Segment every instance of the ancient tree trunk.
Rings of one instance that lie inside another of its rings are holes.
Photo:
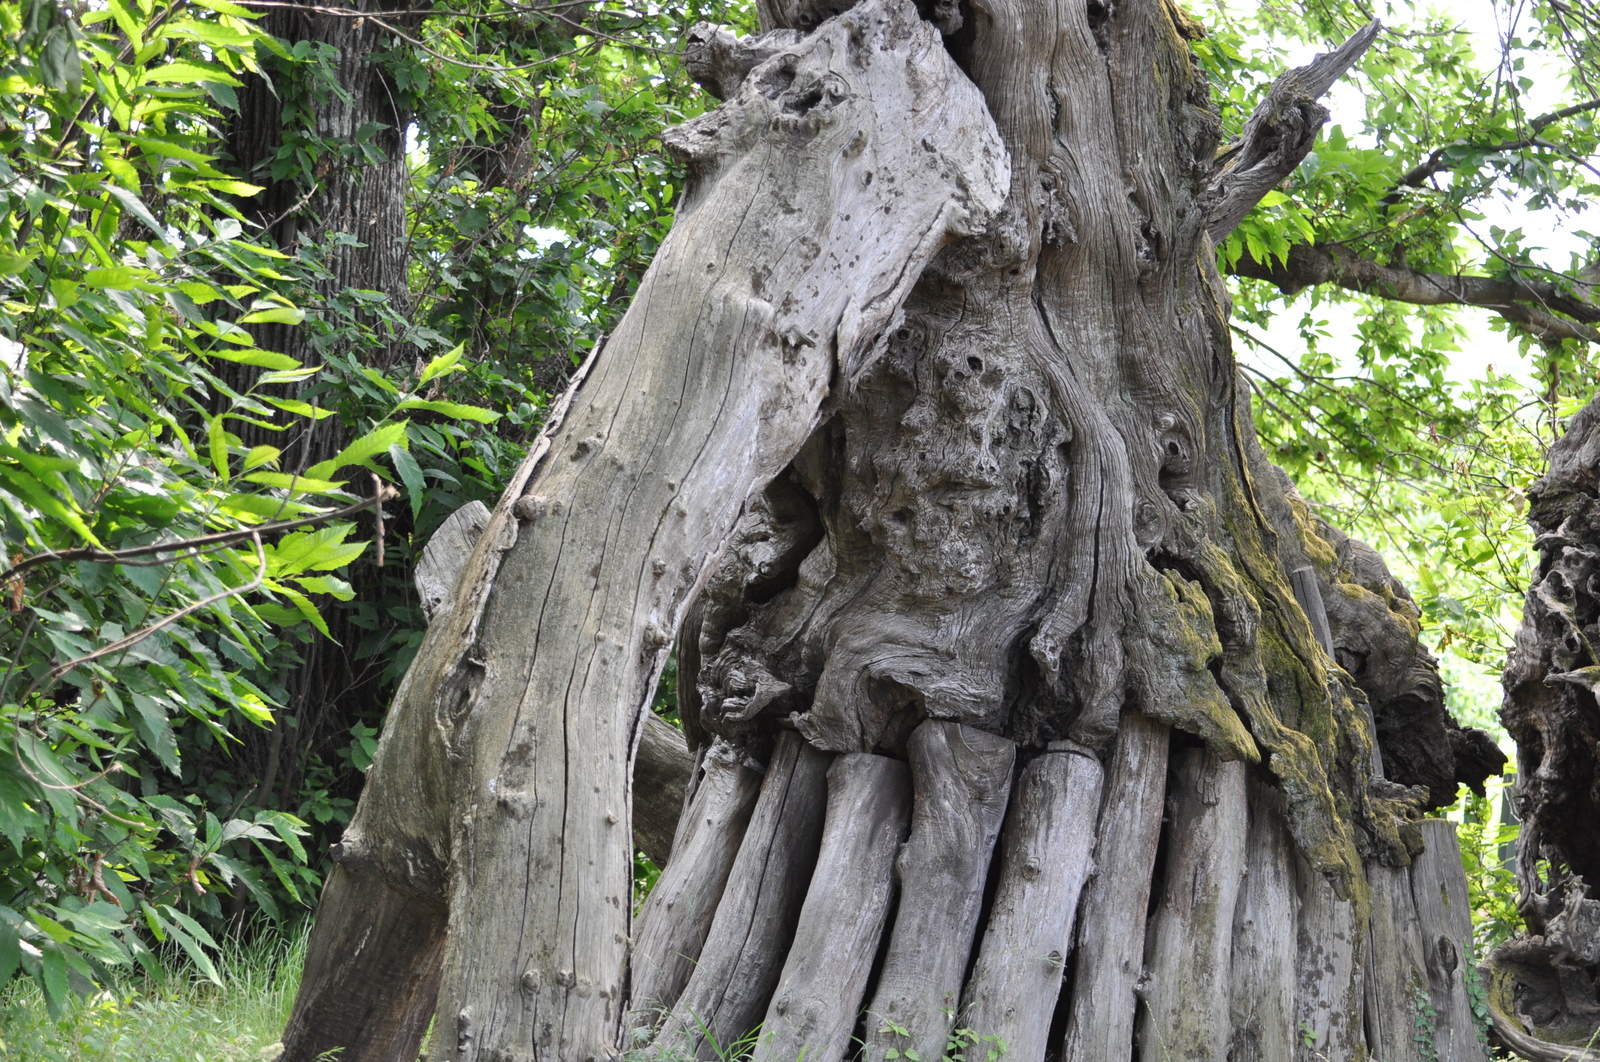
[[[1396,1021],[1391,982],[1418,986],[1405,1018],[1445,1004],[1454,984],[1420,946],[1415,981],[1388,928],[1445,916],[1415,899],[1411,859],[1426,849],[1415,818],[1464,776],[1411,601],[1374,554],[1318,521],[1257,447],[1233,359],[1213,244],[1304,157],[1327,113],[1315,100],[1369,45],[1377,26],[1283,79],[1224,153],[1207,78],[1186,43],[1203,30],[1167,0],[1078,5],[1034,0],[812,2],[761,4],[764,34],[743,41],[703,26],[690,37],[689,69],[730,102],[664,137],[694,176],[676,224],[618,332],[585,372],[491,520],[450,610],[431,632],[393,710],[334,885],[364,876],[449,913],[433,1058],[586,1062],[627,1047],[664,1060],[715,1057],[747,1037],[761,1062],[841,1061],[855,1038],[873,1061],[995,1052],[1079,1060],[1358,1057]],[[684,729],[707,763],[662,881],[628,938],[627,765],[654,676],[697,590],[679,657]],[[1374,773],[1386,720],[1399,711],[1436,729],[1445,752],[1417,759],[1433,773]],[[312,956],[350,936],[332,885]],[[376,1058],[398,1034],[352,1026],[347,1058]],[[327,979],[302,989],[297,1016],[338,987]]]
[[[1490,957],[1486,968],[1497,1033],[1512,1048],[1530,1059],[1564,1059],[1576,1045],[1593,1045],[1600,1019],[1600,805],[1600,631],[1600,400],[1595,400],[1572,419],[1565,435],[1551,448],[1549,472],[1527,490],[1539,559],[1526,600],[1523,619],[1503,676],[1505,698],[1500,717],[1517,744],[1518,772],[1513,801],[1521,828],[1516,850],[1519,902],[1527,933],[1504,944]],[[1600,1049],[1572,1056],[1586,1060],[1600,1058]]]

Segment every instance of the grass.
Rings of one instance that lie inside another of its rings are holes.
[[[128,975],[94,996],[77,999],[58,1022],[48,1016],[41,993],[31,980],[16,979],[0,996],[0,1062],[264,1062],[273,1058],[297,985],[305,948],[306,929],[283,932],[268,930],[225,950],[217,964],[224,986],[220,988],[197,977],[190,968],[176,966],[163,983],[138,975]]]

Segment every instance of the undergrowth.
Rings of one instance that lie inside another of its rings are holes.
[[[50,1018],[41,992],[32,979],[15,979],[0,995],[0,1062],[259,1062],[273,1058],[298,984],[309,922],[288,932],[271,927],[247,940],[226,941],[216,963],[223,986],[210,983],[191,967],[173,958],[161,982],[139,974],[111,980],[102,991],[90,996],[73,996],[58,1021]]]

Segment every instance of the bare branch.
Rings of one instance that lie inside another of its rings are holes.
[[[1475,276],[1434,273],[1375,262],[1335,244],[1297,244],[1291,248],[1287,265],[1271,258],[1263,262],[1244,252],[1228,272],[1272,283],[1289,295],[1315,285],[1326,284],[1415,305],[1463,305],[1489,308],[1541,340],[1574,339],[1600,344],[1600,332],[1593,326],[1600,322],[1600,307],[1573,297],[1549,283]]]
[[[1331,115],[1317,100],[1367,51],[1382,25],[1375,19],[1356,33],[1336,51],[1318,55],[1310,64],[1288,71],[1277,79],[1247,122],[1241,139],[1219,153],[1217,169],[1201,198],[1212,239],[1219,242],[1232,231],[1261,198],[1295,169],[1311,148],[1320,129]]]

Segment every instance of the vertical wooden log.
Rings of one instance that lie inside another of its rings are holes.
[[[828,798],[827,771],[833,757],[810,746],[793,731],[781,733],[765,774],[759,797],[696,967],[657,1037],[655,1053],[680,1058],[716,1059],[759,1023],[776,987],[816,862]]]
[[[981,907],[991,855],[1005,816],[1016,746],[1007,739],[955,722],[929,719],[917,726],[906,747],[915,791],[911,835],[896,864],[902,897],[882,972],[869,1005],[864,1056],[870,1062],[882,1061],[889,1050],[908,1051],[929,1062],[943,1056],[955,1016]]]
[[[1294,847],[1287,831],[1285,803],[1281,793],[1253,770],[1247,786],[1249,821],[1243,879],[1234,915],[1232,953],[1232,1001],[1233,1044],[1228,1062],[1285,1062],[1292,1057],[1295,1034],[1296,938],[1296,893],[1293,867]]]
[[[1371,1057],[1386,1062],[1425,1062],[1423,1047],[1432,1034],[1422,1006],[1431,1003],[1420,929],[1407,868],[1368,863],[1365,871],[1371,894],[1371,915],[1365,964],[1366,1034]]]
[[[1071,947],[1080,894],[1093,865],[1091,859],[1104,779],[1102,764],[1090,755],[1051,751],[1033,760],[1023,771],[1005,829],[999,884],[977,962],[964,996],[960,1022],[980,1036],[995,1036],[1006,1045],[1007,1062],[1043,1062],[1047,1050],[1049,1029]]]
[[[1233,918],[1244,868],[1247,827],[1246,766],[1242,761],[1223,762],[1209,749],[1193,748],[1182,751],[1174,777],[1162,897],[1150,921],[1146,960],[1149,982],[1138,1032],[1142,1058],[1162,1062],[1216,1062],[1227,1057],[1231,1038],[1230,995]]]
[[[676,857],[668,862],[638,917],[632,963],[632,1005],[636,1012],[664,1014],[677,999],[690,976],[707,935],[760,788],[760,775],[744,764],[745,751],[718,738],[701,764],[705,773],[696,790]]]
[[[1422,932],[1423,953],[1433,1007],[1436,1013],[1433,1043],[1438,1058],[1450,1062],[1488,1062],[1487,1048],[1471,1009],[1466,979],[1474,970],[1472,931],[1466,880],[1454,823],[1432,817],[1422,822],[1425,850],[1412,861],[1411,874],[1412,891]]]
[[[1360,960],[1365,944],[1366,929],[1358,924],[1356,905],[1349,899],[1340,900],[1329,881],[1296,852],[1294,863],[1298,905],[1295,1028],[1295,1062],[1321,1062],[1358,1058],[1365,1045],[1364,1018],[1364,971]]]
[[[1132,708],[1124,708],[1106,789],[1112,795],[1101,815],[1094,857],[1094,872],[1086,888],[1079,928],[1073,993],[1062,1051],[1063,1062],[1127,1062],[1132,1057],[1133,1033],[1139,1002],[1135,992],[1143,970],[1146,921],[1152,873],[1161,831],[1170,739],[1170,729]]]
[[[837,1062],[845,1052],[861,1004],[893,894],[893,863],[900,844],[907,837],[912,801],[910,775],[905,763],[866,753],[840,755],[828,772],[829,796],[822,844],[795,936],[753,1054],[753,1062]]]

